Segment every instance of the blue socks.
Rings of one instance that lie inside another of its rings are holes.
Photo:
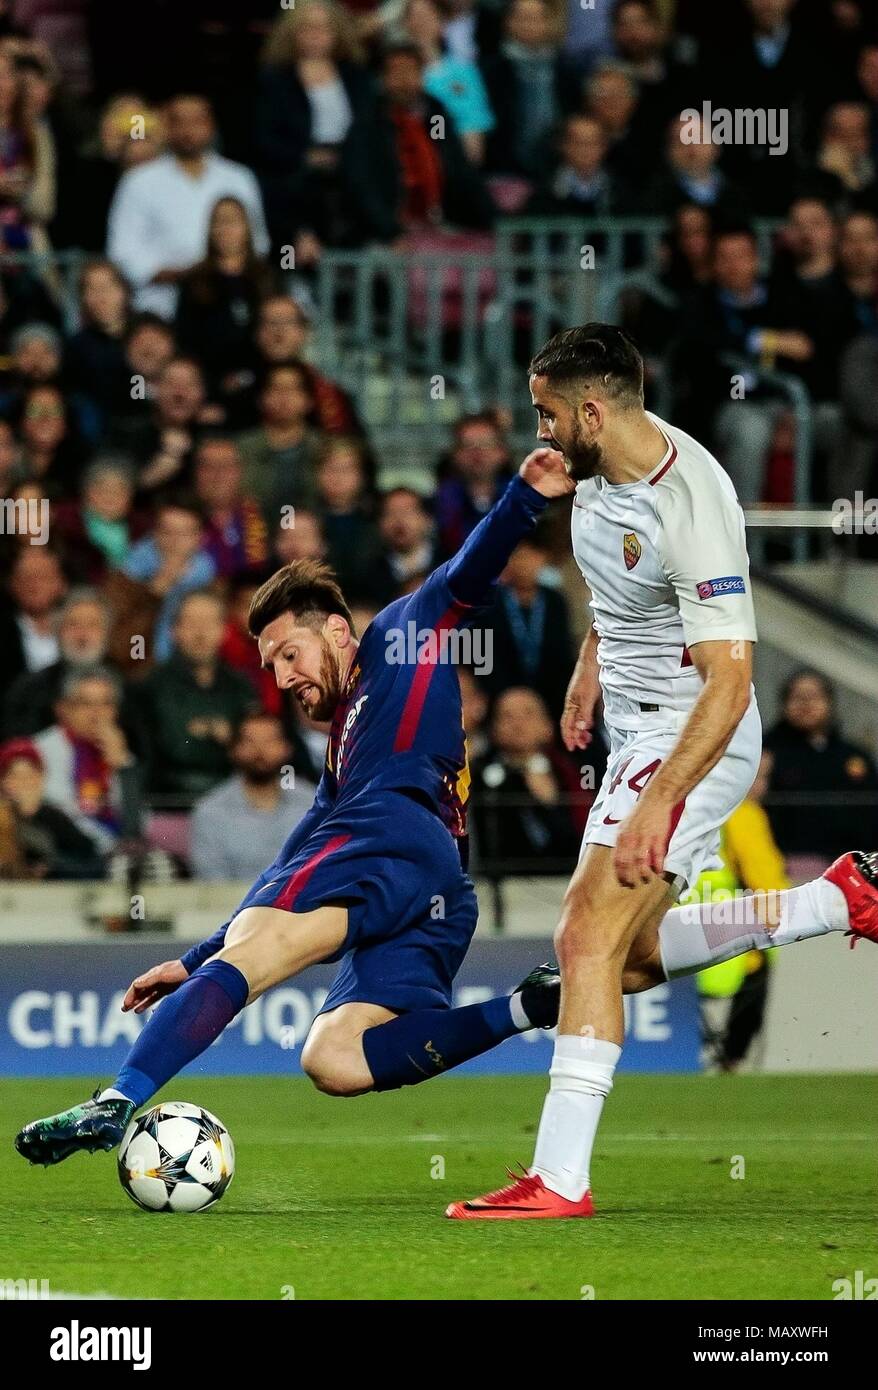
[[[504,996],[481,1003],[454,1009],[432,1009],[412,1012],[366,1030],[362,1038],[365,1057],[373,1078],[375,1091],[384,1091],[419,1083],[491,1049],[500,1042],[520,1031],[512,1016],[509,996]]]
[[[175,992],[164,999],[145,1025],[112,1087],[140,1107],[171,1078],[207,1049],[245,1005],[250,988],[241,972],[228,962],[211,960],[195,971]],[[378,1092],[420,1083],[490,1049],[521,1030],[512,1013],[510,997],[506,996],[456,1009],[431,1009],[412,1012],[366,1030],[362,1040],[365,1057]]]
[[[202,1053],[220,1034],[245,1005],[250,989],[241,971],[228,962],[211,960],[202,966],[174,992],[164,999],[149,1019],[131,1050],[113,1086],[139,1107],[184,1067]]]

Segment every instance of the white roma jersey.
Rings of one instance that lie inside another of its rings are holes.
[[[664,458],[648,476],[633,484],[613,485],[598,477],[578,483],[573,501],[572,534],[574,556],[590,590],[607,724],[622,729],[635,729],[644,724],[640,704],[658,706],[660,710],[687,711],[700,694],[701,682],[687,649],[701,640],[756,640],[744,521],[731,480],[710,453],[686,433],[649,414],[668,442]]]

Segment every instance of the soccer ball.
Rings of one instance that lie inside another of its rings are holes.
[[[219,1119],[197,1105],[181,1102],[163,1102],[129,1122],[118,1153],[118,1172],[122,1186],[131,1199],[144,1209],[154,1211],[196,1212],[204,1210],[219,1200],[232,1180],[235,1164],[234,1146],[230,1135]]]

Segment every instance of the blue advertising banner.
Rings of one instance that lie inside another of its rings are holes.
[[[132,978],[180,949],[175,943],[117,940],[101,943],[16,945],[3,947],[0,986],[0,1075],[21,1077],[87,1075],[106,1081],[117,1071],[145,1019],[121,1012],[120,1003]],[[292,982],[273,989],[251,1005],[188,1071],[214,1075],[299,1073],[301,1048],[313,1019],[326,996],[335,966],[316,966],[305,971]],[[621,1068],[638,1072],[690,1072],[698,1070],[700,1037],[697,998],[692,980],[681,980],[626,999],[627,1035]],[[480,940],[473,944],[456,981],[455,1005],[467,1005],[510,991],[547,952],[546,940]],[[551,1058],[552,1035],[535,1030],[507,1041],[459,1069],[470,1073],[495,1074],[547,1071]]]

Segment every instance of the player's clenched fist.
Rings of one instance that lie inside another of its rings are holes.
[[[575,483],[567,474],[563,454],[554,449],[542,447],[531,452],[521,465],[519,472],[524,481],[544,496],[551,498],[561,497],[574,491]]]
[[[188,972],[180,959],[163,963],[152,968],[134,980],[129,987],[122,1004],[122,1011],[133,1011],[139,1015],[175,989],[188,978]]]

